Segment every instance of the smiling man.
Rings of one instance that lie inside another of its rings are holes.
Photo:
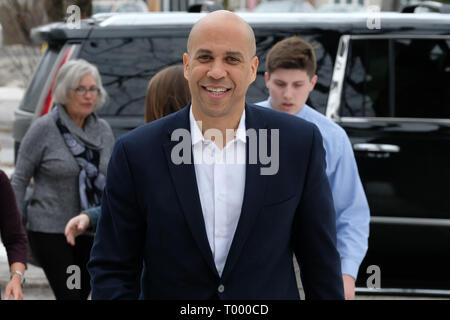
[[[344,299],[339,257],[336,247],[335,213],[328,181],[325,174],[325,157],[320,133],[314,125],[297,118],[245,103],[247,88],[255,79],[258,65],[253,31],[245,21],[231,12],[221,10],[208,14],[196,23],[191,31],[183,60],[193,102],[180,111],[136,129],[118,139],[109,166],[100,219],[88,268],[92,279],[93,299],[246,299],[299,299],[292,257],[294,252],[302,266],[304,291],[307,299]],[[279,153],[279,170],[271,175],[260,174],[264,161],[236,163],[225,158],[224,154],[230,147],[245,155],[244,159],[255,158],[262,139],[273,139],[267,145],[279,144],[276,149]],[[180,129],[189,135],[182,138],[188,141],[187,161],[180,163],[174,161],[172,151],[179,143],[173,133]],[[256,142],[245,134],[248,130],[268,132],[279,129],[279,135],[261,134]],[[222,161],[207,163],[198,160],[212,155]]]
[[[305,104],[317,81],[315,56],[313,47],[306,41],[298,37],[291,37],[278,42],[267,54],[266,63],[267,71],[265,75],[266,85],[271,96],[266,100],[257,104],[290,114],[314,123],[319,129],[322,135],[325,149],[327,166],[326,171],[332,191],[336,213],[337,246],[341,259],[341,266],[346,299],[352,300],[355,296],[355,282],[360,264],[365,256],[368,246],[370,211],[359,175],[351,144],[344,130],[332,121]]]

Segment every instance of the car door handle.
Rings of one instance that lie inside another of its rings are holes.
[[[353,145],[354,152],[355,151],[376,152],[381,152],[396,153],[400,151],[400,147],[396,145],[386,144],[378,144],[362,143],[358,143]]]

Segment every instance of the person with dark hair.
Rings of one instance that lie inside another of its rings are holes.
[[[187,43],[187,52],[183,55],[184,71],[191,94],[191,104],[179,111],[131,131],[117,139],[109,164],[100,217],[88,267],[91,277],[92,299],[228,300],[245,299],[300,299],[293,263],[293,253],[297,256],[302,268],[302,281],[306,299],[344,299],[339,256],[336,247],[335,216],[331,192],[325,172],[325,156],[320,132],[315,125],[301,119],[246,103],[246,91],[256,77],[258,66],[255,37],[252,28],[239,16],[229,11],[219,10],[206,14],[191,29]],[[270,167],[261,149],[258,157],[257,146],[271,146]]]
[[[190,100],[190,95],[188,83],[184,76],[184,69],[183,65],[175,65],[164,68],[153,76],[149,83],[146,96],[145,119],[146,123],[156,120],[179,110],[187,105]],[[69,220],[65,228],[65,235],[68,243],[75,246],[75,238],[90,228],[95,232],[98,219],[101,213],[101,206],[86,209],[78,215]]]
[[[321,132],[326,153],[326,172],[331,188],[336,215],[337,245],[341,260],[341,266],[346,299],[354,299],[355,293],[355,283],[359,267],[366,253],[368,246],[370,211],[358,171],[351,144],[344,130],[332,121],[305,104],[310,92],[313,90],[318,78],[316,74],[316,61],[313,47],[307,41],[295,36],[284,39],[273,46],[267,54],[265,79],[270,95],[267,100],[257,103],[262,106],[291,114],[315,124]]]
[[[14,192],[7,176],[1,169],[0,172],[0,232],[1,238],[6,250],[11,274],[10,280],[5,289],[5,294],[4,298],[8,300],[12,294],[14,300],[23,300],[22,286],[24,282],[24,275],[26,267],[28,249],[27,242],[27,238],[16,203]]]
[[[156,120],[179,110],[188,104],[190,100],[190,95],[188,83],[184,76],[184,70],[183,65],[174,65],[163,69],[153,76],[149,83],[146,97],[145,118],[146,123]]]
[[[107,166],[114,143],[114,138],[112,130],[108,123],[96,115],[94,110],[101,107],[107,98],[106,92],[103,88],[97,67],[83,60],[72,60],[65,63],[58,72],[53,89],[54,106],[49,114],[37,119],[30,127],[21,143],[12,182],[20,212],[27,212],[27,228],[31,251],[44,272],[57,299],[87,299],[90,292],[89,275],[86,268],[93,240],[92,235],[85,234],[81,236],[74,247],[67,244],[64,234],[65,224],[81,211],[99,205],[104,187]],[[69,288],[67,282],[71,266],[78,266],[81,287]],[[33,192],[28,202],[25,201],[25,191],[33,177]]]

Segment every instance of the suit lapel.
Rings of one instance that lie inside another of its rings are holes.
[[[189,140],[188,142],[191,149],[191,164],[185,164],[183,163],[178,165],[173,162],[171,157],[172,149],[181,141],[171,141],[172,132],[177,129],[184,129],[190,132],[189,113],[190,107],[188,106],[178,113],[176,115],[175,121],[174,125],[168,128],[168,141],[164,145],[165,153],[169,169],[175,189],[179,199],[185,218],[195,240],[206,262],[217,275],[217,271],[209,244],[206,232],[199,195],[192,155],[192,149],[190,135],[188,135]]]
[[[246,151],[246,174],[244,195],[241,213],[235,234],[228,254],[222,277],[224,279],[228,276],[236,263],[260,211],[262,209],[267,180],[267,176],[260,174],[261,164],[258,159],[256,164],[249,163],[249,136],[247,136]],[[257,132],[258,149],[259,151],[259,129],[263,129],[267,128],[265,121],[258,116],[247,104],[246,106],[246,130],[253,129]],[[270,146],[270,135],[268,135],[268,146]],[[267,138],[264,135],[263,139]]]

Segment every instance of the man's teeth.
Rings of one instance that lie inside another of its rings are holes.
[[[209,88],[207,87],[206,89],[211,92],[216,93],[222,93],[228,90],[224,88]]]

